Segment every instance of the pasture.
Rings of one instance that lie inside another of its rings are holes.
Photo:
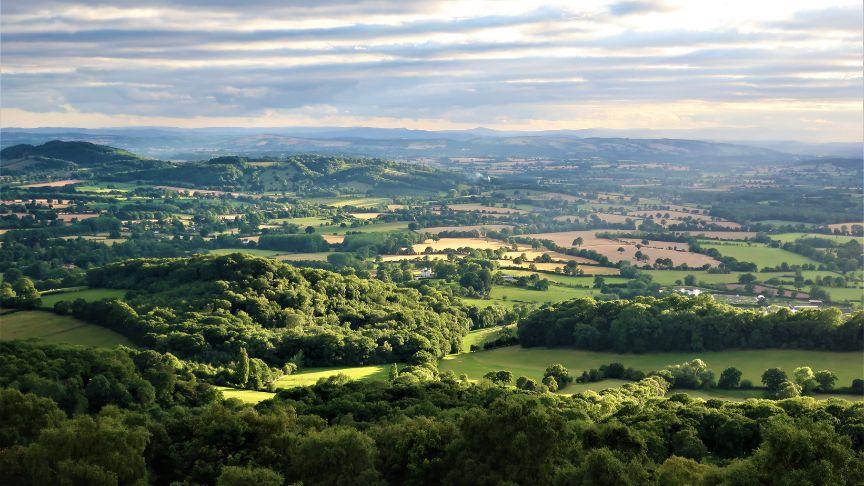
[[[499,326],[475,330],[470,332],[463,338],[461,350],[463,352],[469,352],[472,345],[476,345],[482,348],[483,344],[487,342],[493,341],[501,335],[505,328],[511,328],[516,325],[504,327]]]
[[[772,248],[762,244],[700,242],[700,246],[704,248],[714,248],[718,250],[721,255],[735,258],[740,261],[755,263],[759,267],[774,267],[784,262],[790,265],[816,264],[816,262],[810,258],[778,248]]]
[[[441,371],[452,371],[458,375],[465,373],[470,379],[480,379],[487,371],[510,370],[515,377],[527,376],[538,380],[542,378],[545,368],[552,364],[561,363],[570,370],[571,374],[579,375],[582,371],[615,362],[647,372],[698,358],[706,362],[718,378],[725,368],[733,366],[742,371],[742,379],[749,379],[756,385],[760,385],[761,375],[766,368],[777,367],[791,374],[796,367],[809,366],[815,371],[829,369],[838,375],[838,386],[849,386],[854,378],[864,378],[864,355],[857,352],[837,352],[802,350],[763,349],[759,350],[732,350],[717,352],[687,352],[632,354],[621,354],[578,350],[566,348],[524,348],[520,346],[511,346],[487,351],[447,356],[438,364]]]
[[[846,243],[852,240],[856,240],[860,243],[864,242],[864,237],[859,237],[844,235],[823,234],[817,233],[783,233],[779,234],[773,234],[768,236],[772,239],[784,243],[791,242],[803,238],[816,238],[829,239],[837,243],[842,244]]]
[[[273,257],[281,255],[287,252],[285,252],[253,248],[228,248],[224,249],[213,249],[208,251],[209,254],[218,256],[227,255],[235,253],[240,253],[253,256],[268,257]]]
[[[51,308],[59,301],[73,301],[79,299],[83,299],[88,302],[111,298],[118,298],[122,299],[126,294],[126,290],[116,289],[89,288],[85,289],[77,290],[66,292],[60,292],[41,295],[42,307]]]
[[[224,399],[237,399],[244,403],[255,404],[274,397],[276,393],[261,391],[239,389],[223,386],[218,386],[216,387],[222,394]]]
[[[293,387],[314,385],[319,379],[326,378],[340,374],[346,374],[351,380],[376,381],[386,380],[389,375],[390,364],[381,364],[379,365],[373,365],[354,367],[337,367],[315,368],[308,368],[294,374],[281,377],[275,382],[276,388],[289,388]]]
[[[495,285],[490,292],[490,298],[494,300],[510,301],[520,303],[531,303],[538,304],[559,302],[581,297],[593,296],[599,294],[599,290],[593,289],[585,289],[569,287],[560,285],[552,285],[547,290],[543,291],[511,286],[501,286]]]
[[[112,347],[118,345],[133,346],[132,342],[122,335],[111,330],[84,322],[70,316],[64,316],[42,311],[19,311],[0,316],[0,340],[17,340],[34,339],[53,344],[70,344],[100,347]]]

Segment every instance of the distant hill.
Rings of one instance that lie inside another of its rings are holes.
[[[37,175],[88,172],[94,179],[113,181],[140,181],[154,184],[225,190],[287,191],[306,193],[346,192],[361,193],[374,189],[376,194],[397,194],[448,190],[466,181],[463,175],[418,164],[399,163],[382,159],[301,154],[284,157],[260,157],[222,156],[195,162],[172,162],[142,158],[128,151],[108,146],[78,141],[50,141],[42,145],[21,144],[8,147],[0,151],[0,169],[13,175]]]
[[[48,138],[82,140],[126,148],[136,153],[167,160],[198,160],[223,155],[268,156],[281,157],[301,153],[312,153],[355,157],[359,156],[409,160],[430,159],[442,161],[457,157],[483,157],[497,159],[539,157],[557,160],[588,159],[611,161],[628,160],[646,162],[662,162],[694,165],[729,164],[747,165],[788,163],[813,158],[818,152],[797,151],[804,148],[816,150],[820,147],[780,142],[771,146],[756,146],[745,143],[728,143],[677,138],[646,138],[600,135],[598,131],[503,132],[485,129],[446,131],[364,128],[314,128],[288,127],[284,128],[225,128],[203,129],[139,128],[85,130],[81,129],[3,129],[3,143],[40,143]]]
[[[11,173],[28,173],[83,170],[92,171],[103,169],[118,171],[149,169],[167,166],[166,162],[142,158],[125,150],[87,142],[53,140],[40,145],[21,144],[8,147],[0,151],[0,167]]]
[[[817,167],[832,166],[841,170],[855,171],[860,172],[864,171],[864,159],[858,158],[838,158],[825,158],[805,160],[796,163],[797,166],[806,167]]]

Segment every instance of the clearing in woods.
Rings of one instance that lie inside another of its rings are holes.
[[[89,288],[85,289],[41,295],[42,308],[52,308],[58,301],[73,301],[79,299],[83,299],[88,302],[98,301],[103,299],[116,298],[122,299],[126,295],[126,290],[118,289]]]
[[[72,344],[99,347],[112,347],[118,345],[135,346],[125,336],[102,327],[86,323],[70,316],[64,316],[42,311],[18,311],[0,316],[0,340],[16,340],[35,339],[53,344]]]

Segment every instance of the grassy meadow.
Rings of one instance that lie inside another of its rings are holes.
[[[115,289],[87,288],[89,289],[76,290],[67,292],[61,292],[41,295],[42,307],[47,308],[52,308],[57,302],[64,301],[73,301],[79,299],[83,299],[89,302],[112,298],[122,298],[126,295],[126,290]]]
[[[457,374],[465,374],[472,379],[478,379],[489,371],[508,369],[516,376],[526,376],[537,379],[541,378],[546,367],[555,363],[561,363],[577,375],[588,369],[615,362],[647,372],[698,358],[704,360],[717,376],[727,367],[734,366],[743,372],[742,379],[748,379],[759,385],[762,372],[769,367],[778,367],[791,374],[795,367],[810,366],[814,371],[828,369],[836,373],[839,379],[838,386],[849,386],[854,378],[864,378],[864,355],[856,352],[837,352],[771,349],[757,350],[733,350],[718,352],[689,352],[626,354],[587,351],[564,348],[524,348],[519,345],[486,351],[448,356],[439,363],[441,371],[450,370]]]
[[[118,345],[134,346],[127,338],[111,330],[83,322],[70,316],[64,316],[42,311],[19,311],[0,316],[0,340],[19,340],[34,339],[53,344],[72,344],[99,347],[112,347]]]
[[[703,248],[714,248],[718,250],[721,255],[735,258],[740,261],[755,263],[760,268],[767,266],[774,267],[784,262],[793,265],[813,264],[818,263],[813,260],[804,256],[778,248],[773,248],[759,244],[733,243],[699,242]]]

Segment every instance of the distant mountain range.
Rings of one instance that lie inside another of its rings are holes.
[[[300,153],[313,153],[381,157],[404,160],[427,158],[438,160],[457,157],[524,158],[623,160],[693,164],[766,164],[789,163],[819,157],[861,157],[862,143],[816,144],[774,141],[732,143],[674,138],[638,138],[619,135],[631,133],[626,131],[592,130],[529,132],[498,131],[482,128],[454,131],[432,131],[357,127],[307,128],[222,128],[184,129],[155,127],[151,128],[80,129],[60,128],[18,129],[2,129],[2,147],[20,144],[39,144],[51,140],[82,141],[122,148],[147,157],[174,160],[199,160],[222,155],[279,156]]]

